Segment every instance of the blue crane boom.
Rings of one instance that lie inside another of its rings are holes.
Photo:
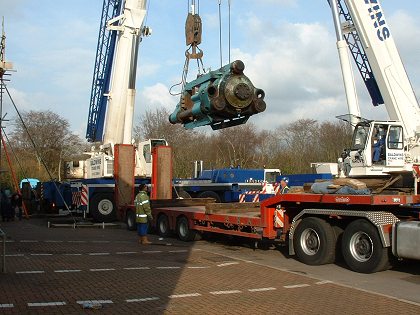
[[[355,28],[349,28],[343,35],[343,36],[347,43],[351,54],[359,71],[368,91],[371,98],[373,106],[377,106],[384,103],[382,95],[379,89],[378,84],[373,73],[367,56],[361,42],[360,37],[358,33]],[[339,15],[343,18],[344,21],[348,22],[348,25],[354,25],[354,23],[344,0],[338,0],[337,3],[339,11]]]
[[[117,34],[106,29],[107,21],[120,15],[122,7],[123,0],[104,0],[98,39],[97,49],[95,61],[94,72],[92,83],[91,95],[88,119],[86,137],[89,142],[102,141],[107,102],[107,96],[105,95],[109,89],[111,73]]]

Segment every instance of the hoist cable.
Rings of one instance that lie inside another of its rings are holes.
[[[146,15],[144,19],[143,26],[144,27],[148,26],[147,25],[147,19],[149,14],[150,8],[150,6],[151,0],[150,0],[147,2]]]
[[[65,200],[56,183],[53,179],[52,175],[49,170],[36,145],[34,141],[29,132],[29,130],[26,125],[8,89],[6,85],[7,84],[2,83],[9,97],[12,104],[13,105],[20,120],[24,129],[25,130],[32,145],[34,147],[37,158],[40,160],[46,171],[50,179],[53,183],[58,193],[70,215],[75,223],[76,223],[76,221],[72,214],[68,205]]]
[[[4,136],[6,140],[6,143],[9,147],[18,165],[20,170],[24,177],[27,181],[28,183],[29,181],[29,179],[24,169],[23,168],[21,163],[15,151],[14,150],[13,146],[12,146],[10,141],[8,135],[7,135],[4,127],[1,127],[2,131],[2,133]]]
[[[220,66],[222,69],[223,64],[222,49],[222,28],[221,11],[221,0],[218,1],[219,5],[218,9],[219,17],[219,41],[220,59]]]
[[[5,131],[5,127],[1,127],[1,140],[3,144],[4,150],[7,157],[10,169],[11,172],[16,186],[16,191],[20,194],[22,194],[19,184],[17,181],[11,162],[6,149],[6,144],[7,144],[11,151],[24,177],[29,184],[29,180],[28,177],[21,164],[15,152]],[[26,218],[29,219],[28,210],[25,203],[22,203],[23,212],[24,212]],[[31,193],[32,191],[36,197],[36,193],[34,189],[33,190],[31,185],[30,184],[31,189]],[[3,140],[6,139],[6,142]]]
[[[231,62],[231,2],[232,1],[228,0],[228,57],[229,65]]]

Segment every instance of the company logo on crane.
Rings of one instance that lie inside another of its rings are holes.
[[[375,4],[369,8],[368,11],[372,20],[374,20],[374,26],[376,30],[377,28],[377,36],[379,40],[383,41],[390,37],[390,31],[386,24],[386,22],[383,15],[381,6],[380,5],[377,0],[365,0],[365,4]]]

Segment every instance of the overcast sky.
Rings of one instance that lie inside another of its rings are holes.
[[[331,12],[326,0],[231,0],[231,60],[240,59],[245,62],[245,72],[256,86],[266,91],[267,111],[249,119],[261,129],[273,129],[282,124],[302,118],[311,118],[319,120],[334,120],[336,115],[348,113],[338,60]],[[0,16],[4,16],[6,36],[6,59],[13,62],[15,70],[8,87],[19,110],[51,110],[68,119],[73,131],[84,137],[88,115],[92,76],[103,0],[77,0],[67,1],[45,0],[0,0]],[[147,23],[153,30],[153,34],[141,43],[137,79],[136,120],[145,110],[164,106],[172,111],[178,102],[178,97],[171,97],[168,91],[169,87],[180,81],[184,61],[185,41],[184,28],[188,0],[149,0]],[[381,0],[384,13],[415,91],[420,94],[420,1]],[[203,42],[200,47],[204,52],[204,66],[215,70],[220,66],[218,0],[200,0],[200,14],[203,20]],[[357,73],[356,76],[362,117],[387,119],[385,108],[373,108]],[[228,63],[228,0],[223,0],[221,5],[223,38],[223,64]],[[13,109],[7,101],[3,110],[9,119],[16,115]],[[196,68],[193,63],[190,67],[190,74],[196,74]]]

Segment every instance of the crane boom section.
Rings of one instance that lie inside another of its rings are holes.
[[[123,143],[127,144],[131,143],[131,138],[134,110],[135,88],[135,76],[137,63],[138,49],[141,38],[141,33],[146,12],[146,0],[126,0],[124,4],[123,14],[107,22],[107,28],[112,31],[118,32],[114,57],[113,69],[108,97],[109,98],[104,131],[103,142],[112,144]]]
[[[390,119],[399,121],[404,125],[406,137],[414,137],[416,132],[417,126],[420,126],[420,109],[414,92],[400,57],[387,23],[381,6],[379,0],[345,0],[348,9],[352,17],[353,22],[371,66],[380,90]]]
[[[97,49],[95,61],[94,72],[92,83],[91,95],[88,119],[86,135],[86,139],[90,142],[102,141],[106,110],[108,100],[106,94],[109,90],[111,75],[116,39],[116,32],[107,32],[106,25],[108,21],[121,14],[121,7],[123,0],[104,0],[99,31]]]

